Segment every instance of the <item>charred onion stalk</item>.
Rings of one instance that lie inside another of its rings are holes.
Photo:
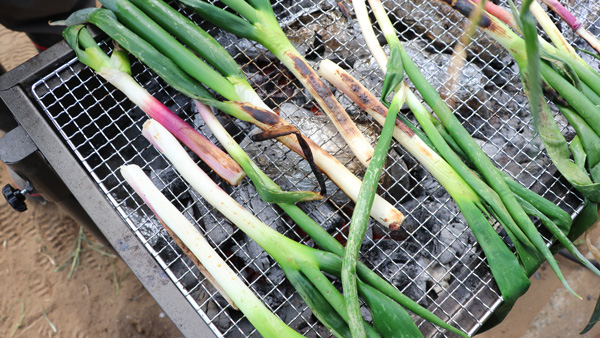
[[[295,128],[276,114],[265,107],[264,103],[254,104],[255,100],[247,96],[258,99],[258,95],[254,91],[246,90],[243,98],[245,102],[229,101],[218,101],[206,90],[198,80],[192,78],[178,67],[175,63],[158,51],[155,47],[121,24],[117,19],[114,13],[105,9],[85,9],[75,13],[65,22],[69,25],[89,22],[97,26],[128,51],[153,70],[172,87],[189,97],[215,107],[237,118],[254,124],[265,131],[275,134],[280,133],[282,129],[288,131]],[[303,157],[307,151],[311,152],[317,166],[337,184],[352,200],[356,201],[361,181],[336,159],[309,139],[302,136],[310,148],[302,149],[297,139],[299,133],[277,137],[278,140]],[[380,196],[376,196],[371,215],[376,221],[385,226],[397,230],[405,217],[388,202]],[[232,74],[224,74],[231,82],[240,81],[248,82],[243,76],[239,77]],[[212,63],[225,57],[221,55],[207,61]],[[152,27],[156,28],[151,19],[146,17],[148,24]],[[187,25],[186,19],[181,22],[177,21],[172,24]],[[208,45],[204,48],[216,48],[216,45]],[[164,31],[156,33],[164,36]],[[133,5],[128,4],[128,8],[132,9]],[[208,81],[212,79],[208,78],[201,81]],[[232,94],[222,93],[223,96]],[[248,89],[252,87],[243,85]]]
[[[272,181],[261,171],[260,171],[243,150],[227,132],[212,113],[209,108],[200,103],[197,103],[199,113],[213,134],[225,148],[228,152],[244,169],[252,181],[263,181],[274,190],[280,188]],[[442,328],[465,337],[463,332],[453,327],[418,304],[404,295],[394,287],[371,270],[365,265],[358,261],[357,266],[357,273],[359,278],[363,281],[372,286],[395,301],[403,307],[421,317]],[[320,248],[340,256],[344,256],[344,247],[332,236],[294,204],[282,203],[278,203],[278,206],[292,218],[296,224],[310,236]]]
[[[269,0],[220,0],[241,16],[238,16],[230,12],[214,6],[203,0],[179,0],[184,4],[192,8],[204,18],[223,29],[245,38],[259,42],[276,56],[295,76],[309,91],[321,108],[331,120],[357,158],[366,166],[367,166],[373,155],[373,148],[363,134],[358,129],[329,89],[312,68],[286,37],[276,18]]]
[[[189,156],[185,150],[160,124],[150,120],[144,125],[143,134],[171,163],[187,182],[210,204],[263,248],[281,267],[286,276],[319,320],[338,337],[350,337],[347,324],[348,318],[343,297],[328,279],[323,272],[339,277],[342,264],[341,257],[334,254],[305,246],[282,235],[266,225],[240,205],[207,176]],[[412,338],[421,336],[409,314],[397,303],[373,286],[361,281],[358,288],[370,307],[377,330],[384,336],[399,332],[410,332]],[[367,323],[362,321],[368,337],[379,337],[377,331]],[[277,335],[271,337],[283,337]]]
[[[196,261],[199,268],[203,273],[228,301],[237,309],[241,310],[256,329],[265,337],[303,337],[284,323],[265,306],[210,245],[202,235],[187,219],[154,185],[141,168],[135,165],[127,165],[120,168],[121,174],[127,182],[145,202],[173,237],[192,260]]]
[[[162,124],[195,153],[221,177],[231,184],[237,185],[245,175],[243,170],[225,153],[151,95],[134,80],[130,73],[129,61],[125,53],[116,48],[110,57],[98,46],[87,30],[81,25],[68,27],[62,34],[76,54],[80,62],[84,63],[126,95],[136,105],[149,116]]]

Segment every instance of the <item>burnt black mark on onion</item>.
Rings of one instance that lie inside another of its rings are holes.
[[[469,17],[473,11],[475,7],[473,3],[472,3],[467,0],[442,0],[464,16]],[[479,26],[486,28],[491,26],[492,22],[487,15],[483,14],[480,19]]]
[[[326,185],[322,174],[315,163],[311,148],[298,129],[291,125],[284,125],[275,130],[269,130],[251,136],[253,141],[262,141],[282,136],[293,134],[295,135],[301,148],[305,158],[309,164],[313,173],[319,184],[321,194],[325,197],[327,196]]]
[[[246,104],[240,105],[242,109],[257,120],[261,122],[269,125],[273,125],[277,124],[280,120],[279,116],[267,110],[259,108],[258,107]]]

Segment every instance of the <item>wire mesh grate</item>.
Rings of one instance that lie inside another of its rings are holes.
[[[326,337],[330,335],[317,321],[285,279],[282,272],[263,251],[183,183],[182,179],[141,135],[141,126],[147,117],[122,94],[74,59],[32,85],[32,93],[69,146],[129,226],[200,315],[218,336],[233,337],[259,335],[240,313],[232,310],[162,228],[151,212],[124,182],[118,173],[119,166],[134,163],[140,165],[169,199],[203,232],[211,244],[279,317],[303,335],[314,337]],[[408,216],[401,230],[390,231],[373,223],[364,242],[361,260],[411,298],[462,330],[473,334],[502,301],[481,253],[457,206],[439,184],[408,154],[393,142],[380,193]],[[535,137],[516,68],[509,55],[479,32],[469,47],[469,58],[463,68],[458,89],[451,92],[444,85],[452,48],[466,23],[442,4],[419,0],[385,1],[407,50],[428,79],[445,97],[455,99],[455,112],[476,140],[497,165],[527,187],[541,194],[574,215],[583,201],[565,185],[544,153],[539,138]],[[276,0],[273,6],[289,38],[312,64],[327,57],[349,71],[375,93],[381,92],[382,75],[369,55],[357,23],[344,16],[335,1],[307,1]],[[285,68],[259,45],[216,30],[209,30],[243,68],[250,82],[266,103],[361,177],[364,170],[313,102]],[[226,116],[219,116],[227,129],[266,173],[286,190],[313,190],[318,188],[307,165],[299,156],[274,141],[257,144],[248,139],[254,127]],[[256,191],[246,179],[239,187],[231,187],[220,181],[206,166],[197,162],[232,196],[267,224],[289,237],[310,246],[315,244],[278,209],[261,201]],[[353,203],[329,181],[330,196],[324,201],[304,203],[300,207],[344,244]],[[137,81],[162,102],[208,137],[210,133],[196,115],[190,101],[166,85],[151,71],[136,61],[131,65]],[[375,143],[380,128],[339,92],[335,94],[367,136]],[[600,26],[589,18],[596,18],[599,8],[591,2],[579,1],[573,9],[595,29]],[[429,337],[440,337],[448,334],[420,320],[419,327]],[[559,125],[568,137],[574,136],[565,119],[558,116]]]

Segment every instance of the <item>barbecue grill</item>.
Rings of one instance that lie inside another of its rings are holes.
[[[139,164],[182,212],[196,224],[218,251],[277,315],[300,333],[313,337],[330,336],[284,279],[280,269],[262,251],[203,201],[141,136],[141,125],[148,118],[125,97],[80,63],[65,43],[58,44],[0,78],[0,127],[8,132],[0,141],[0,159],[41,194],[68,209],[79,222],[106,238],[185,336],[213,336],[234,337],[259,335],[239,312],[232,310],[181,251],[118,173],[119,165],[131,163]],[[392,232],[373,223],[363,245],[362,260],[409,296],[455,326],[473,335],[503,302],[481,253],[453,201],[438,183],[394,142],[380,193],[408,216],[403,228]],[[451,49],[465,22],[439,4],[413,0],[385,1],[398,23],[397,28],[416,62],[442,94],[455,100],[455,111],[495,164],[527,187],[543,195],[575,216],[583,205],[583,200],[564,183],[544,152],[529,123],[530,118],[514,64],[502,49],[479,34],[471,45],[469,58],[462,71],[458,90],[449,90],[443,86]],[[370,58],[356,22],[343,15],[336,1],[301,1],[275,0],[273,6],[286,33],[312,63],[327,57],[345,68],[376,93],[380,92],[382,75]],[[264,100],[317,143],[321,145],[360,176],[364,171],[291,75],[260,46],[211,28],[207,29],[234,55]],[[302,158],[274,142],[254,143],[247,137],[254,131],[250,125],[222,116],[228,129],[269,176],[289,190],[318,188]],[[314,243],[275,207],[262,202],[247,180],[234,189],[217,180],[224,189],[271,227],[309,246]],[[343,243],[353,204],[331,184],[327,200],[303,203],[301,207]],[[137,61],[132,66],[136,80],[170,108],[207,135],[211,135],[195,115],[192,102],[167,86],[151,71]],[[335,94],[366,134],[375,143],[379,127],[340,94]],[[594,30],[600,27],[595,21],[599,8],[591,1],[579,1],[572,9]],[[442,337],[449,334],[421,320],[417,324],[427,337]],[[567,137],[574,135],[563,118],[557,120]],[[109,52],[111,45],[104,41],[101,46]],[[180,9],[198,22],[198,18]]]

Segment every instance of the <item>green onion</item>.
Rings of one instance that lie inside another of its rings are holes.
[[[81,25],[67,27],[62,34],[75,52],[79,60],[91,68],[122,92],[133,102],[152,118],[157,120],[169,130],[183,143],[195,153],[220,176],[231,184],[237,185],[245,175],[242,169],[228,156],[219,148],[213,144],[188,124],[152,96],[131,77],[127,57],[123,52],[116,50],[110,58],[100,49],[87,30]]]
[[[208,274],[204,274],[221,292],[223,296],[227,297],[245,314],[248,319],[261,334],[266,337],[302,337],[283,322],[269,310],[265,306],[210,245],[202,235],[153,184],[141,168],[135,165],[127,165],[120,168],[121,174],[129,184],[151,209],[163,224],[174,233],[201,263],[203,268]]]
[[[273,53],[296,77],[309,91],[321,108],[331,120],[354,154],[366,167],[373,156],[373,149],[369,142],[352,121],[341,105],[335,98],[329,89],[312,68],[289,41],[280,27],[276,19],[269,0],[253,0],[249,2],[242,0],[222,0],[222,2],[238,13],[241,17],[219,8],[201,0],[180,0],[186,5],[191,7],[204,18],[223,29],[245,38],[257,41]]]
[[[358,295],[357,263],[360,250],[368,225],[369,217],[369,213],[372,206],[381,173],[382,168],[385,162],[392,138],[398,112],[404,103],[404,92],[398,92],[393,98],[390,110],[387,116],[372,159],[365,174],[359,193],[358,199],[352,215],[343,263],[342,276],[342,282],[344,293],[344,297],[348,313],[350,329],[353,337],[361,337],[365,335]]]
[[[509,212],[514,221],[548,263],[566,288],[575,294],[566,281],[556,261],[533,223],[514,196],[501,175],[491,161],[479,147],[432,86],[425,78],[403,48],[401,48],[402,60],[406,73],[427,103],[435,112],[437,116],[446,129],[467,155],[472,163],[491,188],[495,190]],[[381,8],[381,10],[374,10],[378,23],[384,26],[391,26],[391,23],[385,14],[381,3],[376,0],[371,0],[370,3],[372,8]],[[439,151],[451,164],[456,165],[448,157],[450,153]],[[398,40],[397,36],[385,35],[386,39]],[[481,22],[485,20],[486,16],[482,16]],[[434,141],[434,145],[440,150],[438,146]],[[514,233],[513,229],[506,230]],[[509,224],[503,221],[503,225]],[[419,119],[420,124],[424,122]]]
[[[200,83],[186,74],[172,61],[120,23],[111,11],[104,9],[86,9],[73,13],[65,22],[70,25],[89,22],[97,26],[128,51],[153,70],[172,87],[189,97],[215,107],[237,118],[254,124],[267,132],[276,134],[282,130],[298,130],[276,114],[260,105],[246,102],[217,101]],[[298,132],[294,135],[287,135],[277,136],[278,140],[302,156],[306,156],[305,152],[311,151],[316,165],[338,185],[352,200],[356,201],[361,181],[336,159],[305,136],[300,136],[308,145],[308,149],[303,149],[297,139]],[[378,195],[375,200],[371,214],[376,221],[385,226],[397,229],[405,217],[388,202]]]
[[[406,126],[397,120],[394,132],[394,138],[424,166],[444,187],[456,202],[485,253],[490,267],[504,298],[508,302],[515,300],[526,291],[529,286],[529,281],[515,256],[506,246],[486,218],[485,207],[477,194],[453,168],[435,151],[430,148]],[[382,124],[387,114],[386,108],[363,86],[351,76],[330,61],[323,61],[319,70],[320,74],[378,121]],[[424,109],[414,94],[406,87],[401,88],[406,93],[409,106],[420,111]]]
[[[201,116],[211,131],[228,152],[244,169],[253,182],[261,182],[273,190],[280,188],[258,169],[248,156],[226,131],[209,109],[201,103],[197,103],[198,110]],[[430,312],[402,294],[394,287],[377,275],[363,264],[358,261],[357,270],[360,279],[380,292],[386,295],[402,306],[429,321],[449,331],[460,335],[465,336],[463,332],[449,325]],[[295,205],[286,203],[278,203],[278,206],[282,208],[315,242],[320,248],[340,256],[344,256],[344,247],[320,226]]]
[[[341,258],[334,254],[307,247],[292,240],[280,234],[263,223],[240,205],[209,178],[195,163],[185,151],[161,125],[151,120],[144,125],[143,135],[160,151],[165,155],[176,169],[193,188],[210,204],[263,248],[282,268],[288,279],[307,303],[317,318],[337,336],[349,336],[346,322],[348,318],[343,297],[322,272],[339,276],[342,264]],[[381,311],[377,311],[378,321],[386,322],[396,318],[396,314]],[[387,296],[382,293],[372,294],[376,301],[384,304],[390,302]],[[376,337],[378,333],[369,325],[363,321],[368,337]]]

